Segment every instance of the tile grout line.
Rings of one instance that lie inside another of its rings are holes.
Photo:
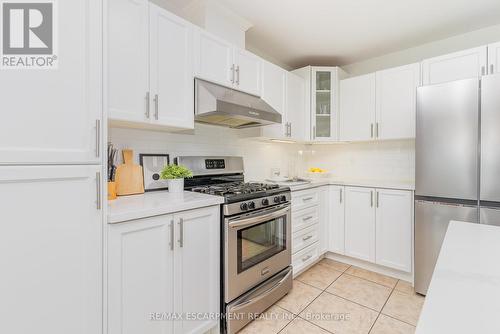
[[[370,328],[370,331],[369,329],[368,334],[370,334],[372,330],[379,318],[382,313],[382,311],[386,305],[393,293],[394,292],[397,285],[399,281],[399,279],[398,279],[395,286],[394,287],[391,291],[391,292],[388,297],[381,309],[372,325]]]

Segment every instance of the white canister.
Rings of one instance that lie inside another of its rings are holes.
[[[183,178],[181,179],[169,179],[168,182],[168,191],[171,193],[182,193],[184,190],[184,180]]]

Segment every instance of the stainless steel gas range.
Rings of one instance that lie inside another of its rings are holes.
[[[232,334],[241,329],[255,317],[289,292],[292,287],[291,248],[291,209],[290,205],[291,195],[288,187],[258,183],[244,183],[243,159],[239,157],[177,157],[176,162],[192,169],[194,178],[185,180],[186,190],[216,195],[224,196],[226,202],[221,207],[221,271],[222,282],[221,311],[225,320],[221,325],[222,332]]]

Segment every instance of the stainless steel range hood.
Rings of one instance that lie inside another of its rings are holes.
[[[228,88],[199,79],[195,79],[195,119],[197,122],[234,128],[248,128],[278,123],[282,123],[282,116],[268,104],[258,97]]]

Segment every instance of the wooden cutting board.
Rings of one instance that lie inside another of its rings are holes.
[[[126,195],[139,194],[144,193],[144,189],[143,170],[142,166],[133,163],[133,151],[129,149],[122,150],[124,164],[117,166],[115,182],[116,180],[116,192],[118,196]]]

